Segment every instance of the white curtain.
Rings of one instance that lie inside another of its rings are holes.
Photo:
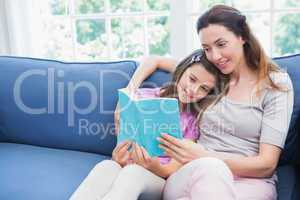
[[[8,35],[7,21],[5,11],[5,4],[3,0],[0,0],[0,55],[9,55],[10,53],[9,43],[8,40],[9,40]]]
[[[31,56],[33,52],[32,51],[31,42],[33,38],[32,29],[30,21],[31,16],[30,15],[30,7],[32,4],[32,0],[0,0],[0,54],[3,55],[27,56]]]

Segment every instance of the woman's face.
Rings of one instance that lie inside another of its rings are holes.
[[[200,30],[199,35],[202,46],[205,51],[207,57],[209,61],[210,61],[218,67],[223,74],[229,74],[237,70],[240,65],[244,64],[244,53],[243,49],[244,41],[241,36],[237,36],[231,31],[229,31],[225,26],[214,24],[212,24],[207,27]]]
[[[177,85],[177,89],[179,100],[180,102],[185,103],[189,103],[196,102],[205,97],[213,88],[215,84],[215,77],[204,68],[201,64],[197,63],[195,63],[184,72],[181,77]]]

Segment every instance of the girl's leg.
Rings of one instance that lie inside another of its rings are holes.
[[[165,186],[164,195],[164,199],[169,200],[182,199],[199,200],[197,199],[206,200],[235,200],[236,196],[234,186],[233,176],[230,170],[224,162],[218,159],[214,158],[200,158],[189,163],[185,165],[171,176],[169,178]]]
[[[124,167],[119,174],[113,185],[111,189],[103,199],[104,200],[137,200],[140,195],[143,199],[152,200],[157,200],[161,199],[162,195],[163,188],[165,183],[164,179],[154,174],[148,170],[136,164],[132,164]]]
[[[95,166],[84,180],[73,194],[70,199],[71,200],[100,200],[110,189],[114,181],[122,168],[117,162],[110,160],[104,160]]]

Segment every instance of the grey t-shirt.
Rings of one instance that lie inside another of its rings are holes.
[[[260,98],[252,98],[250,103],[242,103],[231,100],[225,96],[214,106],[206,110],[200,122],[200,137],[198,142],[203,145],[206,149],[218,152],[222,152],[229,156],[254,156],[259,153],[259,143],[265,143],[277,146],[283,148],[287,134],[293,106],[293,100],[294,100],[292,83],[288,74],[284,72],[271,73],[271,77],[274,82],[275,83],[288,90],[288,92],[275,90],[265,87],[262,92]]]

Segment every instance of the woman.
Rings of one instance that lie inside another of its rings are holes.
[[[145,149],[129,141],[117,145],[112,154],[112,160],[107,160],[97,164],[88,176],[72,196],[71,200],[80,199],[87,199],[119,200],[123,199],[132,200],[136,200],[141,194],[143,198],[154,200],[161,199],[163,188],[165,184],[165,179],[178,170],[182,165],[166,156],[155,158],[151,158]],[[168,97],[177,98],[179,103],[181,128],[185,142],[194,143],[199,137],[197,125],[197,115],[205,110],[210,105],[216,102],[224,90],[229,80],[228,76],[224,75],[212,64],[208,62],[202,50],[196,50],[180,62],[177,66],[170,84],[161,88],[144,88],[133,91],[138,98],[151,98]],[[131,145],[132,151],[128,150]],[[131,165],[132,161],[137,164]]]
[[[231,7],[223,5],[216,5],[203,14],[197,21],[197,31],[203,48],[208,59],[220,69],[222,73],[230,76],[229,91],[219,102],[205,111],[200,122],[200,137],[197,144],[192,145],[167,135],[160,138],[161,145],[169,156],[184,165],[168,178],[164,192],[164,199],[168,200],[181,199],[195,199],[212,200],[216,199],[229,200],[235,199],[242,200],[246,199],[265,200],[276,199],[276,175],[275,171],[281,151],[284,146],[293,106],[293,90],[291,81],[287,73],[283,72],[267,57],[259,43],[251,31],[246,21],[246,17],[237,10]],[[137,88],[157,67],[173,72],[175,68],[175,60],[159,57],[150,57],[147,61],[147,66],[137,72],[129,85],[133,88]]]

